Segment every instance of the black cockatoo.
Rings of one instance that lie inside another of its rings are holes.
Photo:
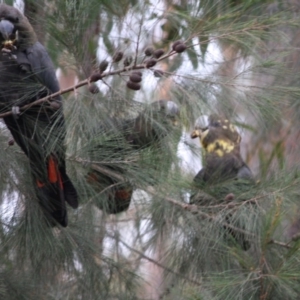
[[[211,115],[208,120],[208,126],[204,126],[196,121],[195,128],[190,136],[193,138],[199,137],[202,146],[204,150],[204,166],[194,178],[195,185],[200,188],[199,192],[191,196],[190,203],[200,205],[213,205],[215,200],[219,203],[229,201],[234,199],[240,201],[249,199],[249,193],[254,186],[254,177],[251,171],[247,165],[243,160],[240,153],[240,147],[241,137],[234,126],[228,120],[217,115]],[[246,251],[250,246],[244,235],[228,229],[227,230],[241,246]],[[225,219],[229,223],[233,216],[228,214]]]
[[[177,122],[179,117],[179,107],[175,102],[167,100],[159,100],[152,103],[151,104],[148,109],[146,109],[142,112],[133,120],[129,120],[125,121],[126,126],[125,128],[125,132],[129,132],[129,135],[125,134],[127,141],[132,144],[134,148],[139,149],[149,146],[156,142],[160,142],[162,138],[166,136]]]
[[[115,118],[108,118],[102,121],[98,129],[98,133],[99,139],[95,138],[93,148],[90,152],[92,161],[101,161],[100,166],[105,169],[108,173],[102,172],[98,170],[92,169],[88,174],[88,182],[93,185],[98,192],[104,194],[105,201],[96,202],[97,206],[107,213],[114,214],[126,211],[129,207],[134,187],[131,182],[122,180],[118,177],[114,177],[114,174],[118,174],[124,178],[128,178],[128,165],[121,162],[127,159],[132,159],[137,162],[132,162],[130,168],[138,168],[138,158],[137,154],[142,150],[159,144],[177,122],[179,115],[179,109],[176,103],[166,100],[160,100],[154,102],[146,109],[140,113],[136,118],[122,120]],[[112,175],[108,174],[113,171]]]
[[[253,174],[247,165],[243,160],[240,153],[240,147],[241,137],[234,126],[227,119],[221,118],[217,115],[211,115],[208,120],[209,122],[208,126],[201,128],[201,125],[196,122],[194,131],[192,132],[191,137],[194,138],[199,137],[202,146],[205,151],[205,165],[195,177],[195,181],[201,181],[213,183],[219,183],[228,179],[235,178],[250,180],[253,180]]]
[[[67,216],[66,201],[75,209],[78,205],[78,198],[76,190],[66,173],[64,140],[65,136],[65,126],[62,108],[62,99],[59,95],[51,102],[45,102],[40,105],[32,107],[17,114],[18,108],[60,90],[53,64],[45,48],[37,40],[36,34],[26,17],[18,9],[1,3],[0,8],[0,43],[1,47],[0,58],[0,104],[1,112],[6,112],[11,110],[14,114],[4,117],[4,121],[16,142],[28,157],[37,197],[49,221],[54,226],[56,222],[67,227]]]

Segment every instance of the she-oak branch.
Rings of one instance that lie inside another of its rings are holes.
[[[94,74],[97,79],[93,81],[93,75],[86,79],[72,86],[54,93],[35,101],[20,107],[21,112],[31,108],[31,107],[35,106],[40,105],[45,102],[48,102],[55,101],[55,97],[75,90],[83,86],[88,85],[93,82],[96,81],[100,80],[106,77],[115,75],[119,74],[133,70],[136,70],[147,69],[147,68],[146,64],[137,64],[113,71],[106,72],[100,73],[101,72],[97,73]],[[176,54],[176,52],[172,50],[167,54],[156,60],[158,62],[167,58],[175,54]],[[6,117],[13,114],[13,111],[8,111],[0,114],[0,118]]]

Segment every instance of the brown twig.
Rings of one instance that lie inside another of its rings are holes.
[[[55,100],[55,97],[59,96],[66,93],[74,91],[79,88],[83,86],[87,85],[91,83],[91,78],[88,78],[82,81],[81,81],[75,85],[51,94],[47,96],[35,101],[28,104],[20,107],[20,111],[24,111],[34,106],[40,105],[41,104],[45,102],[50,102]],[[139,65],[134,65],[122,68],[114,71],[110,71],[99,74],[98,79],[97,81],[109,76],[111,76],[134,70],[148,69],[147,68],[145,64],[137,64]],[[177,53],[173,51],[170,51],[169,53],[163,56],[159,59],[157,60],[158,62],[171,56]],[[0,118],[6,117],[7,116],[12,115],[12,111],[8,111],[0,114]]]
[[[257,200],[262,199],[268,197],[272,195],[276,195],[278,193],[282,192],[287,189],[291,187],[299,184],[299,182],[297,179],[290,184],[284,187],[278,189],[274,191],[272,191],[265,193],[265,194],[250,198],[251,199],[244,200],[241,202],[236,202],[232,201],[224,204],[219,204],[215,205],[203,206],[206,208],[233,208],[233,207],[245,205],[249,203],[257,203]]]
[[[220,223],[220,221],[215,217],[204,212],[200,210],[198,206],[194,204],[189,204],[178,201],[172,198],[167,196],[163,196],[163,199],[176,206],[188,211],[193,214],[196,214],[208,220],[216,223]],[[119,174],[104,167],[98,165],[94,163],[88,164],[91,168],[108,176],[110,176],[121,181],[126,181],[125,177]],[[284,243],[276,240],[271,239],[267,244],[273,244],[289,249],[293,247],[289,245],[292,241],[299,240],[300,234],[295,234],[292,238],[288,243]],[[255,234],[241,229],[234,226],[226,222],[221,222],[221,225],[227,229],[233,230],[233,231],[241,233],[251,237],[255,237]],[[154,188],[149,186],[149,187],[144,188],[145,191],[154,196],[158,196]],[[73,159],[78,162],[83,164],[87,164],[88,162],[87,160],[83,160],[79,158]],[[286,186],[285,188],[281,189],[276,192],[281,191],[287,188]],[[270,194],[276,193],[274,191]],[[224,205],[225,207],[229,205]],[[288,186],[292,186],[292,184]]]
[[[217,219],[217,218],[201,211],[197,205],[184,203],[178,201],[170,197],[164,195],[163,199],[176,206],[181,207],[181,208],[190,212],[193,214],[195,214],[199,215],[204,218],[217,223],[220,223]],[[104,167],[100,166],[96,164],[89,164],[89,167],[108,176],[110,176],[121,181],[126,181],[125,177],[119,174]],[[244,234],[248,236],[254,236],[254,234],[231,225],[231,224],[225,222],[221,222],[221,224],[224,227],[231,230]],[[143,189],[148,192],[150,194],[156,196],[157,194],[154,188],[150,187],[147,187]],[[88,162],[86,161],[83,162],[81,159],[77,158],[76,157],[75,161],[86,164]]]
[[[193,204],[189,204],[180,202],[168,196],[164,196],[163,199],[176,206],[188,211],[193,214],[197,214],[204,218],[216,223],[220,222],[215,217],[201,211],[197,205]],[[119,174],[104,167],[102,167],[93,163],[89,165],[91,168],[108,176],[111,176],[121,181],[126,181],[125,177]],[[300,234],[295,234],[289,242],[285,243],[272,239],[266,244],[272,244],[277,245],[283,247],[287,249],[291,249],[290,243],[293,241],[297,241],[300,237]],[[226,222],[221,222],[221,224],[224,228],[232,230],[246,235],[251,237],[255,237],[255,234],[249,232],[236,227]],[[148,187],[143,190],[154,196],[158,195],[153,187]],[[87,161],[77,158],[74,160],[80,163],[87,164]],[[154,263],[159,265],[155,260]],[[160,266],[164,269],[166,267]],[[132,251],[137,251],[136,249]],[[281,189],[280,191],[286,188]]]
[[[291,241],[287,243],[285,243],[271,239],[268,243],[269,244],[273,244],[289,249],[293,248],[288,244],[291,242]]]
[[[108,176],[112,177],[121,181],[126,181],[125,177],[113,171],[109,170],[109,169],[98,165],[93,163],[89,164],[88,164],[90,168],[103,174]],[[73,160],[83,164],[87,164],[87,162],[86,160],[82,160],[79,158],[77,158]]]
[[[137,37],[136,48],[135,53],[135,57],[133,65],[135,66],[137,63],[138,54],[140,39],[141,38],[142,26],[144,21],[143,19],[140,23],[139,21],[139,29]]]
[[[59,91],[28,104],[20,107],[20,112],[30,108],[41,104],[48,101],[53,101],[58,96],[75,90],[83,86],[90,84],[91,82],[90,78],[88,78],[68,88]],[[105,77],[111,76],[119,74],[133,70],[146,69],[146,64],[140,64],[136,65],[137,54],[136,53],[135,62],[132,66],[125,67],[122,69],[111,71],[106,72],[99,74],[99,81]],[[229,33],[225,33],[211,38],[204,42],[209,42],[213,40],[218,39],[225,37],[234,33],[243,33],[246,31],[265,28],[269,28],[269,25],[259,25],[255,24],[249,28],[245,28],[235,31]],[[172,50],[171,51],[157,60],[159,62],[178,53]],[[0,114],[0,119],[7,116],[12,115],[12,111],[8,111]],[[236,86],[236,84],[231,84],[218,82],[218,83],[209,81],[212,84],[221,84],[225,85]],[[247,86],[245,87],[252,88],[260,88],[262,89],[270,87]],[[176,76],[181,76],[187,78],[191,78],[188,76],[177,75],[176,73],[170,73],[171,75]],[[187,48],[191,48],[198,44],[194,44],[187,47]],[[209,82],[208,80],[197,79],[204,82]],[[283,87],[280,87],[281,92]]]
[[[217,218],[201,211],[197,205],[193,204],[189,204],[180,202],[170,197],[164,195],[163,199],[167,201],[192,213],[192,214],[196,214],[199,215],[204,218],[217,223],[220,223],[217,219]],[[249,232],[233,226],[228,223],[224,222],[220,222],[222,226],[228,229],[250,236],[254,237],[254,234],[253,234]],[[153,188],[149,187],[148,186],[145,190],[149,193],[153,195],[157,195]]]

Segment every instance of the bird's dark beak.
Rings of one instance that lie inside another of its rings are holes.
[[[4,40],[5,41],[9,41],[13,39],[14,39],[14,28],[15,30],[13,23],[9,22],[11,21],[5,20],[4,19],[0,21],[0,32]]]

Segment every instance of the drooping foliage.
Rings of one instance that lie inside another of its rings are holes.
[[[1,122],[0,147],[0,190],[1,194],[0,259],[1,266],[0,298],[10,299],[296,299],[300,296],[299,273],[299,179],[298,173],[299,155],[298,136],[299,94],[299,37],[298,0],[291,4],[284,1],[192,1],[66,0],[34,1],[26,0],[24,11],[53,60],[62,87],[67,128],[67,168],[79,194],[80,204],[78,210],[69,210],[69,224],[67,228],[55,227],[49,228],[35,197],[27,159],[19,147],[12,142],[8,131]],[[242,137],[241,154],[255,175],[255,183],[251,189],[237,198],[238,192],[225,182],[211,191],[203,190],[193,183],[193,178],[201,168],[203,156],[199,141],[193,142],[189,137],[197,117],[213,113],[224,114],[238,129]],[[122,191],[117,196],[131,199],[128,210],[115,214],[109,214],[115,191]],[[151,103],[161,99],[170,100],[178,105],[180,113],[171,116]],[[227,231],[246,235],[251,247],[245,251]],[[144,142],[135,143],[137,119],[143,115]],[[210,200],[200,204],[190,204],[190,194],[201,193]],[[234,195],[226,200],[219,194],[225,190]],[[174,48],[175,41],[181,41],[181,50]]]

